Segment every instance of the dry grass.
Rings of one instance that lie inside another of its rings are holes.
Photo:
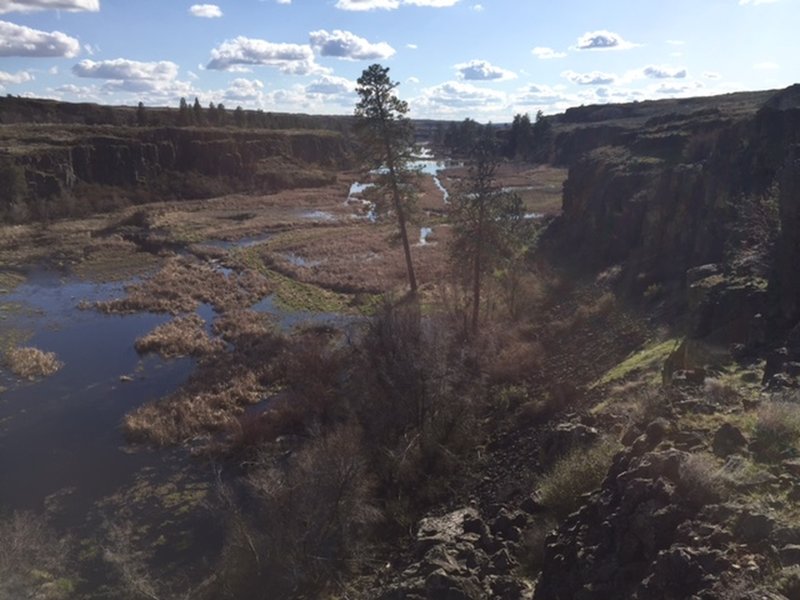
[[[780,458],[787,452],[796,452],[795,446],[800,439],[800,404],[794,402],[778,401],[771,401],[763,404],[759,407],[757,414],[757,420],[752,437],[752,446],[760,458],[764,460],[776,460]]]
[[[580,496],[599,487],[607,472],[613,457],[619,448],[619,444],[611,440],[604,440],[588,448],[577,448],[558,460],[549,472],[540,480],[539,487],[541,504],[560,517],[564,517],[579,507],[581,502]]]
[[[314,284],[330,290],[348,293],[378,293],[403,287],[406,283],[406,270],[401,246],[395,237],[393,225],[361,224],[334,228],[296,230],[279,235],[260,248],[260,258],[264,264],[273,266],[281,272],[301,282]],[[446,244],[450,228],[441,226],[434,228],[438,243],[412,247],[412,256],[417,277],[422,286],[440,281],[446,274]],[[298,265],[286,256],[301,256],[309,266]],[[412,244],[416,242],[419,229],[411,229]]]
[[[5,363],[9,370],[18,377],[29,380],[33,380],[54,374],[62,368],[63,364],[54,352],[45,352],[39,349],[32,347],[19,347],[7,351],[5,355]]]
[[[252,305],[270,293],[270,286],[265,278],[251,271],[244,272],[227,276],[206,264],[179,257],[168,260],[159,272],[145,281],[128,287],[126,298],[96,303],[94,307],[103,312],[129,314],[140,312],[168,313],[176,315],[195,311],[200,303],[209,303],[219,312],[244,308]]]
[[[268,319],[251,311],[239,311],[224,315],[214,326],[214,331],[235,345],[231,351],[218,351],[202,356],[195,372],[181,389],[169,396],[145,405],[126,415],[123,426],[128,437],[134,441],[142,441],[159,445],[170,445],[207,435],[212,432],[235,430],[246,406],[254,404],[265,398],[275,381],[274,361],[280,354],[285,341],[273,332]]]
[[[195,313],[187,316],[177,318],[158,327],[146,335],[136,340],[135,347],[138,352],[143,354],[151,352],[157,353],[164,358],[172,358],[182,356],[193,356],[197,357],[224,350],[224,344],[221,340],[210,338],[205,329],[205,321]]]

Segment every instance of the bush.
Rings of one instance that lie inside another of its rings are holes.
[[[545,555],[546,539],[551,530],[555,528],[557,524],[553,519],[544,519],[536,522],[523,533],[521,549],[519,559],[520,567],[524,575],[534,578],[541,572],[544,562]]]
[[[71,597],[75,583],[66,577],[66,542],[58,539],[45,523],[43,518],[29,513],[15,513],[9,517],[0,519],[0,598],[46,598],[53,600]]]
[[[257,466],[247,477],[248,487],[252,490],[256,520],[245,521],[240,513],[232,514],[232,525],[223,558],[222,579],[228,589],[226,597],[273,598],[312,589],[334,573],[345,571],[360,562],[368,532],[381,517],[375,506],[373,484],[366,467],[358,428],[349,424],[312,440],[283,464],[264,453],[257,461]]]
[[[800,405],[794,402],[778,401],[772,401],[763,404],[758,408],[757,421],[753,432],[752,446],[758,457],[764,460],[778,460],[786,453],[791,451],[800,438]]]
[[[727,494],[729,487],[729,482],[723,474],[722,470],[714,457],[707,453],[699,453],[690,455],[681,465],[680,472],[680,482],[678,490],[684,500],[697,507],[720,502]]]
[[[575,510],[580,506],[580,496],[599,487],[605,477],[614,455],[620,449],[617,442],[605,439],[588,448],[578,448],[571,451],[556,462],[552,468],[539,482],[540,502],[561,519]]]

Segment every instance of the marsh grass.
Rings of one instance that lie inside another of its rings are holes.
[[[9,370],[15,375],[23,379],[32,380],[42,377],[50,376],[58,371],[63,367],[64,363],[60,361],[55,352],[45,352],[39,349],[32,347],[17,347],[7,351],[5,355],[5,363]]]
[[[187,316],[177,318],[156,328],[146,335],[136,340],[135,345],[136,351],[142,354],[153,352],[157,353],[164,358],[172,358],[182,356],[192,356],[196,357],[218,352],[224,349],[224,344],[221,340],[209,337],[205,328],[205,321],[195,313]]]
[[[209,303],[219,312],[248,307],[260,300],[270,293],[271,289],[266,279],[255,272],[247,271],[226,276],[209,265],[179,257],[171,259],[152,277],[143,282],[126,287],[127,297],[98,303],[93,306],[102,312],[128,314],[146,311],[177,315],[194,311],[200,303]]]

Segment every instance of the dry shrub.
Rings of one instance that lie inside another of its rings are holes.
[[[580,496],[597,488],[605,477],[614,455],[619,449],[618,443],[609,439],[605,439],[587,448],[575,448],[556,462],[548,473],[543,476],[539,483],[540,502],[558,517],[562,518],[579,508],[581,500]]]
[[[554,519],[544,518],[535,522],[528,529],[523,532],[521,548],[519,558],[520,567],[524,575],[534,578],[540,573],[544,564],[546,541],[547,536],[558,525]]]
[[[586,322],[607,315],[612,312],[616,305],[616,300],[614,295],[610,292],[606,292],[590,304],[583,304],[579,306],[575,313],[577,321]]]
[[[766,460],[776,460],[780,458],[786,453],[792,451],[800,438],[800,404],[794,402],[778,401],[770,401],[760,405],[757,415],[757,419],[752,438],[752,447],[759,458]]]
[[[499,345],[496,352],[486,354],[486,373],[490,382],[499,383],[519,382],[535,374],[539,371],[544,360],[545,352],[543,346],[537,341],[512,338]]]
[[[51,375],[55,373],[63,367],[63,363],[59,360],[54,352],[45,352],[39,349],[32,347],[19,347],[7,351],[5,355],[5,363],[9,370],[15,375],[24,379],[30,380]]]
[[[0,518],[0,598],[16,599],[21,598],[45,598],[52,600],[72,597],[75,583],[66,577],[67,571],[67,554],[66,541],[58,539],[45,523],[43,518],[29,513],[15,513],[7,518]]]
[[[268,454],[262,455],[247,480],[256,505],[257,520],[243,524],[239,514],[224,550],[222,570],[228,597],[286,597],[299,595],[302,590],[310,590],[333,574],[351,569],[364,558],[364,541],[381,516],[374,502],[373,485],[364,461],[358,427],[347,425],[312,440],[281,465]]]
[[[569,316],[562,319],[555,320],[550,323],[548,328],[550,337],[557,339],[562,336],[571,334],[576,332],[576,330],[590,322],[608,315],[613,311],[616,306],[616,298],[612,293],[607,292],[591,302],[580,304]]]
[[[790,566],[782,569],[775,577],[774,587],[789,600],[800,600],[800,566]]]
[[[409,518],[408,507],[446,492],[446,480],[462,470],[459,464],[465,453],[474,447],[478,433],[475,400],[478,395],[474,362],[449,322],[440,317],[420,318],[417,305],[411,303],[387,308],[372,322],[359,353],[361,359],[349,382],[354,411],[364,430],[365,443],[371,454],[374,472],[381,476],[382,492],[398,501],[398,509],[393,516],[399,519]]]
[[[704,381],[704,391],[708,399],[720,405],[728,405],[740,403],[742,396],[736,387],[729,382],[716,378],[706,378]]]
[[[205,328],[205,321],[195,313],[187,316],[177,318],[156,328],[151,332],[135,341],[136,351],[142,354],[153,352],[165,358],[172,358],[182,356],[200,356],[224,350],[224,344],[221,340],[209,338]]]
[[[691,454],[681,465],[678,490],[684,500],[698,507],[719,502],[726,496],[729,490],[729,483],[717,461],[713,456],[707,453]]]

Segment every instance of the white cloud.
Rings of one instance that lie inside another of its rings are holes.
[[[16,73],[11,73],[3,71],[0,71],[0,88],[10,85],[14,85],[29,82],[35,78],[28,71],[20,71]]]
[[[483,12],[485,9],[483,5],[481,4],[476,4],[472,6],[472,10],[476,12]]]
[[[557,52],[551,48],[547,47],[536,47],[531,51],[536,57],[543,60],[563,58],[567,56],[567,54],[563,52]]]
[[[96,12],[100,10],[100,4],[99,0],[0,0],[0,14],[11,12],[31,12],[45,10],[61,10],[71,12],[85,11]]]
[[[561,73],[561,76],[573,83],[579,85],[606,85],[614,83],[617,79],[616,75],[597,71],[593,71],[589,73],[579,73],[569,70]]]
[[[685,41],[683,40],[667,40],[667,44],[675,46],[681,46],[685,45]]]
[[[287,5],[291,4],[292,0],[276,0],[276,1],[278,4]]]
[[[777,63],[770,61],[763,61],[765,62],[760,62],[753,65],[753,68],[757,70],[777,70],[781,68]]]
[[[395,50],[387,42],[372,43],[348,31],[336,30],[329,32],[325,30],[320,30],[309,33],[311,47],[322,56],[342,58],[352,60],[362,60],[387,59],[395,54]]]
[[[406,79],[407,84],[408,83],[413,84],[418,84],[420,83],[420,79],[414,76],[411,76]]]
[[[703,77],[714,80],[722,78],[720,77],[722,76],[718,73],[710,71],[707,71],[703,73]]]
[[[619,34],[605,30],[599,30],[586,33],[578,39],[576,49],[581,50],[618,50],[629,49],[637,45],[623,39]]]
[[[148,62],[142,62],[120,58],[116,59],[96,62],[88,59],[81,61],[72,68],[73,74],[79,77],[113,80],[158,80],[165,81],[174,80],[178,73],[178,65],[170,61]]]
[[[769,4],[777,2],[779,0],[739,0],[739,5],[756,5]]]
[[[255,79],[237,78],[232,81],[229,87],[224,93],[225,98],[236,101],[250,101],[260,99],[263,93],[264,85],[260,80]]]
[[[349,11],[366,11],[382,9],[385,10],[393,10],[399,8],[400,4],[400,0],[337,0],[336,8]]]
[[[0,57],[61,57],[72,58],[80,52],[80,44],[78,40],[58,31],[48,32],[38,30],[4,21],[0,21]]]
[[[405,45],[407,48],[412,50],[416,50],[418,49],[418,45],[417,44],[409,43]]]
[[[212,4],[195,4],[190,7],[189,11],[193,16],[203,18],[222,18],[223,13],[219,6]]]
[[[466,63],[461,63],[454,66],[458,73],[459,78],[465,80],[475,80],[479,81],[494,80],[507,80],[516,78],[516,74],[510,71],[494,65],[484,60],[473,60]]]
[[[397,9],[402,5],[410,5],[414,6],[439,8],[452,7],[461,0],[337,0],[336,8],[349,11],[393,10]]]
[[[650,65],[643,69],[643,73],[646,77],[654,79],[682,79],[687,77],[687,72],[686,68],[680,68],[665,66]]]
[[[463,114],[463,112],[478,113],[502,114],[507,107],[507,96],[502,92],[477,86],[459,81],[449,81],[423,90],[422,95],[411,102],[413,111],[429,115],[444,115]]]
[[[226,70],[230,71],[243,66],[268,66],[276,68],[286,74],[303,75],[327,71],[315,63],[313,51],[309,45],[305,45],[286,43],[275,43],[260,39],[254,39],[240,36],[232,40],[227,40],[211,51],[211,60],[205,68],[213,70]]]
[[[356,87],[356,83],[345,78],[329,75],[323,75],[318,79],[306,86],[306,90],[310,93],[319,94],[331,94],[354,93]]]

